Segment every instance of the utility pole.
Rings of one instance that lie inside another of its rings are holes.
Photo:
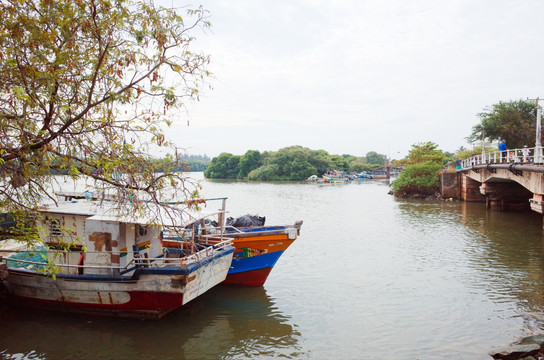
[[[481,163],[484,164],[488,163],[487,162],[486,158],[485,145],[485,129],[482,129],[482,159]]]
[[[535,142],[534,161],[535,164],[540,164],[544,161],[543,160],[542,141],[541,143],[542,135],[541,121],[542,113],[542,109],[539,105],[539,98],[535,98],[537,99],[530,99],[536,101],[537,114],[536,115],[536,138]]]
[[[536,135],[535,150],[536,153],[538,148],[538,157],[534,160],[538,160],[537,163],[542,163],[542,148],[541,139],[542,135],[541,122],[542,108],[540,107],[538,103],[539,99],[538,98],[536,99],[537,113]]]

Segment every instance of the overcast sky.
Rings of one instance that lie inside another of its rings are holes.
[[[314,150],[323,149],[332,154],[348,154],[363,156],[372,150],[395,159],[404,157],[412,144],[430,141],[437,143],[442,150],[453,152],[461,146],[469,147],[465,139],[479,120],[477,114],[487,106],[503,101],[544,97],[544,0],[343,0],[333,1],[277,0],[273,1],[235,0],[203,0],[191,6],[203,5],[210,12],[211,32],[197,34],[199,47],[212,56],[213,90],[204,90],[199,102],[190,105],[188,113],[179,113],[182,120],[168,134],[190,154],[206,154],[213,157],[223,152],[241,155],[248,150],[275,151],[287,146],[300,145]]]

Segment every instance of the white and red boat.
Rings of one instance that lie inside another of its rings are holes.
[[[214,286],[224,281],[231,265],[234,249],[230,240],[225,239],[213,244],[194,244],[191,248],[163,249],[159,235],[165,227],[179,228],[185,225],[183,221],[194,222],[196,218],[180,216],[170,217],[178,222],[165,225],[152,225],[154,219],[123,215],[112,207],[112,202],[81,200],[64,202],[45,207],[41,210],[46,216],[42,238],[45,247],[32,250],[19,251],[2,260],[7,263],[7,276],[3,282],[11,299],[19,304],[65,311],[145,318],[159,318],[191,301]],[[181,216],[190,213],[181,211]]]

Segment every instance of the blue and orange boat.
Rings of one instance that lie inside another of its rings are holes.
[[[217,221],[202,220],[194,223],[191,228],[186,228],[184,234],[163,234],[162,243],[165,248],[178,248],[192,246],[191,243],[215,244],[230,238],[235,249],[232,262],[226,278],[222,284],[249,286],[263,286],[275,264],[284,252],[300,235],[300,231],[303,221],[298,221],[291,225],[264,226],[265,218],[254,216],[246,215],[237,219],[224,219],[225,198],[221,198],[223,202],[223,209]]]
[[[227,227],[225,236],[233,239],[233,245],[236,249],[233,258],[232,263],[226,278],[223,284],[250,286],[262,286],[265,282],[273,267],[284,252],[296,239],[300,233],[302,221],[299,221],[292,225],[280,226],[234,227]]]

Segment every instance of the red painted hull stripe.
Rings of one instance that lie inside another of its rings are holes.
[[[228,274],[226,280],[222,284],[234,285],[251,286],[263,286],[268,276],[272,269],[272,267],[267,268],[263,268],[250,271],[241,272],[230,274]]]

